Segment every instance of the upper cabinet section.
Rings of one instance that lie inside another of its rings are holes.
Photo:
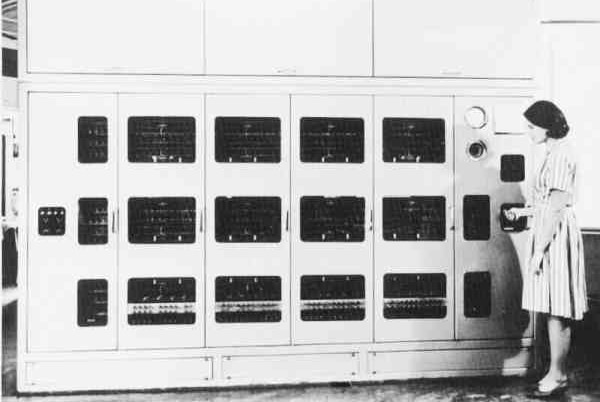
[[[207,74],[241,75],[342,76],[372,76],[372,0],[206,0],[206,52]]]
[[[541,3],[541,20],[549,22],[556,21],[564,21],[568,22],[575,21],[600,21],[600,2],[597,0],[579,0],[574,2],[570,2],[562,0],[543,0]]]
[[[28,72],[33,73],[165,74],[203,74],[203,0],[87,0],[83,1],[61,0],[27,0],[27,32]]]
[[[536,0],[509,0],[497,1],[463,0],[444,1],[434,0],[421,0],[417,2],[407,2],[395,0],[374,0],[374,62],[375,76],[427,77],[478,78],[531,78],[536,70],[536,51],[540,48],[538,30],[538,8]]]

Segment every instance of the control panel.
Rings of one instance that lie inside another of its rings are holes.
[[[361,275],[306,275],[301,277],[301,321],[360,321],[365,319],[365,278]]]
[[[364,120],[360,118],[338,118],[316,117],[303,117],[300,121],[300,158],[302,162],[311,163],[364,163]]]
[[[169,117],[147,116],[134,116],[128,118],[128,161],[134,163],[194,163],[196,158],[196,122],[194,117]]]
[[[186,277],[181,278],[164,277],[160,278],[132,278],[128,280],[127,297],[128,302],[127,311],[129,325],[143,325],[194,324],[196,320],[196,282],[194,278]]]
[[[98,116],[82,116],[78,118],[78,159],[79,163],[104,163],[108,161],[108,121],[106,117]]]
[[[217,242],[249,243],[281,242],[281,198],[277,197],[228,197],[220,196],[215,199],[215,237]]]
[[[218,276],[215,281],[215,319],[217,323],[247,323],[270,322],[280,322],[282,317],[281,295],[281,277],[273,276]]]
[[[383,238],[387,241],[397,241],[408,240],[412,241],[425,240],[435,240],[440,241],[446,239],[446,201],[445,197],[424,197],[415,196],[411,197],[383,197]]]
[[[525,204],[521,203],[505,203],[501,205],[500,215],[499,213],[500,221],[500,225],[502,230],[506,232],[521,232],[527,229],[528,219],[525,215],[513,221],[508,219],[505,214],[505,211],[514,208],[523,208]]]
[[[443,318],[447,315],[446,299],[446,275],[441,273],[423,273],[421,274],[388,274],[384,275],[384,299],[383,314],[386,319]]]
[[[133,197],[128,199],[128,237],[130,243],[150,244],[155,243],[194,243],[196,236],[196,202],[194,197]]]
[[[215,117],[215,161],[223,163],[279,163],[281,159],[281,119],[274,117]]]
[[[66,212],[64,207],[40,207],[38,210],[38,232],[40,236],[60,236],[65,234],[65,230]]]
[[[79,198],[78,230],[78,243],[84,245],[95,245],[108,243],[108,200],[105,198]]]
[[[444,163],[446,154],[445,129],[445,120],[436,118],[434,119],[426,118],[383,118],[383,161],[397,163]]]
[[[102,326],[106,326],[108,321],[108,282],[104,279],[83,279],[78,281],[77,288],[77,323],[79,327]]]
[[[365,235],[365,199],[361,197],[334,197],[312,196],[303,196],[300,201],[301,225],[301,240],[307,242],[360,242],[364,241]]]

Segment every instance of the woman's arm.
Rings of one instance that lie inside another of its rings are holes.
[[[536,231],[534,253],[542,253],[546,250],[553,238],[558,224],[561,218],[565,208],[571,203],[571,197],[570,193],[560,190],[552,189],[549,196],[548,202],[548,206],[545,208],[544,213],[539,222],[536,222],[536,225],[541,225]]]

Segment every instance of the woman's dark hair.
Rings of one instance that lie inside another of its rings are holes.
[[[532,104],[524,113],[526,119],[533,124],[547,130],[547,136],[551,138],[557,139],[565,137],[569,131],[569,127],[562,111],[553,103],[549,101],[541,100]]]

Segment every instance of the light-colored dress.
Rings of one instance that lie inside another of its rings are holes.
[[[552,239],[544,254],[541,273],[536,275],[528,267],[524,268],[522,305],[524,309],[576,320],[581,320],[588,309],[585,275],[583,243],[581,233],[576,221],[571,203],[560,212],[560,218]],[[548,151],[544,162],[536,178],[533,193],[534,218],[531,239],[530,258],[533,253],[537,232],[542,228],[549,202],[550,192],[554,189],[567,192],[574,201],[576,193],[576,158],[568,140],[563,138],[552,144]]]

